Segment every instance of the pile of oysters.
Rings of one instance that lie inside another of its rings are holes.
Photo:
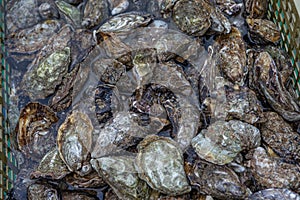
[[[263,200],[300,199],[300,138],[298,126],[300,118],[300,105],[293,90],[288,87],[293,69],[287,54],[279,48],[280,32],[276,24],[266,19],[268,0],[13,0],[7,1],[5,45],[11,72],[9,116],[13,154],[17,161],[15,184],[7,195],[7,199],[50,200],[54,199],[113,200],[117,199],[164,200],[212,200],[233,199]]]

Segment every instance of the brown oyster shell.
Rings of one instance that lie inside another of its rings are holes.
[[[224,76],[226,78],[230,81],[234,83],[238,84],[242,86],[244,84],[246,63],[246,47],[241,34],[237,28],[233,27],[229,34],[223,34],[217,37],[213,47],[215,50],[216,65]]]
[[[296,165],[283,162],[280,158],[273,158],[267,155],[266,151],[262,147],[258,147],[255,151],[251,160],[250,165],[251,172],[253,173],[254,177],[260,187],[265,188],[288,188],[296,191],[299,187],[300,179],[300,174],[299,167]]]
[[[34,159],[38,159],[43,157],[55,144],[55,140],[53,135],[49,130],[52,124],[57,123],[58,119],[56,115],[50,108],[39,103],[29,103],[21,110],[18,123],[15,130],[16,135],[17,139],[17,148],[22,152],[28,157]]]

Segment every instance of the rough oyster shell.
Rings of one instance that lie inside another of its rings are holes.
[[[178,148],[178,144],[171,139],[154,135],[150,135],[140,142],[138,146],[138,154],[136,158],[136,166],[138,170],[140,178],[144,180],[154,189],[164,194],[175,195],[179,195],[190,192],[191,188],[188,183],[184,170],[183,161],[183,157],[182,152],[180,148]]]

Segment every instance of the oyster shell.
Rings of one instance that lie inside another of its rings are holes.
[[[241,10],[243,5],[242,3],[236,3],[235,1],[231,0],[216,0],[216,5],[222,12],[227,14],[228,15],[234,15],[238,14]]]
[[[66,1],[58,0],[60,1],[55,1],[55,3],[61,12],[65,15],[66,15],[67,19],[71,21],[72,22],[70,23],[75,25],[75,27],[79,27],[81,24],[81,15],[80,10],[76,7],[65,2]]]
[[[123,12],[129,7],[129,1],[127,0],[110,0],[108,1],[110,5],[111,15],[115,15]]]
[[[268,0],[245,0],[245,6],[246,14],[249,15],[250,18],[257,18],[255,19],[263,18],[265,16],[266,12],[268,9]]]
[[[48,184],[36,183],[34,183],[28,187],[27,196],[28,200],[36,200],[40,199],[51,200],[58,200],[60,199],[59,192],[55,188]]]
[[[300,195],[290,190],[286,189],[281,189],[272,188],[268,189],[260,191],[257,192],[248,197],[247,200],[278,200],[283,199],[296,200],[300,200]]]
[[[50,130],[49,130],[52,124],[57,123],[58,119],[56,115],[50,108],[39,103],[29,103],[21,110],[18,123],[15,130],[17,138],[18,149],[22,152],[28,157],[34,159],[39,159],[43,157],[55,144],[55,139]]]
[[[136,166],[138,170],[140,178],[146,181],[150,187],[164,194],[175,195],[179,195],[190,192],[191,188],[188,183],[184,170],[183,161],[183,157],[182,152],[180,148],[178,148],[178,144],[171,139],[157,136],[153,135],[148,135],[144,140],[139,143],[138,148],[138,154],[136,158]]]
[[[126,156],[111,156],[107,157],[103,157],[96,159],[91,159],[91,163],[94,169],[98,172],[99,176],[103,177],[106,182],[112,187],[114,191],[120,199],[148,199],[150,190],[149,186],[144,181],[140,179],[136,170],[134,166],[134,157]]]
[[[284,163],[281,159],[269,157],[266,152],[262,147],[256,148],[250,163],[250,169],[253,174],[255,179],[259,185],[263,188],[288,188],[296,191],[299,187],[300,172],[298,166],[292,164]]]
[[[298,121],[300,118],[300,108],[298,103],[291,95],[287,90],[283,84],[279,74],[280,74],[277,66],[270,54],[267,52],[263,51],[259,52],[255,59],[253,66],[251,70],[252,80],[251,87],[256,89],[266,100],[274,110],[278,112],[285,120],[292,121]]]
[[[300,141],[299,134],[293,131],[292,127],[288,123],[283,120],[283,118],[276,113],[274,112],[266,112],[264,114],[267,120],[267,122],[262,124],[261,129],[260,128],[263,141],[267,143],[272,149],[276,153],[285,160],[289,161],[293,161],[299,162]]]
[[[113,33],[118,34],[118,36],[122,35],[122,33],[126,35],[130,31],[135,29],[139,27],[146,26],[152,21],[152,19],[151,15],[147,14],[143,14],[136,12],[127,12],[129,13],[125,13],[114,16],[102,25],[100,27],[96,32]]]
[[[91,154],[92,158],[97,158],[124,150],[126,150],[128,147],[136,145],[139,140],[150,134],[159,132],[165,125],[164,120],[157,119],[153,119],[149,125],[145,126],[139,126],[138,122],[134,119],[134,115],[133,115],[128,112],[124,111],[122,112],[117,112],[114,117],[111,123],[100,130],[98,138],[93,150]]]
[[[41,178],[61,179],[64,177],[68,174],[71,173],[68,169],[66,165],[60,157],[58,152],[56,148],[46,154],[42,159],[39,164],[39,165],[35,171],[31,173],[31,178],[36,178],[34,179]]]
[[[104,182],[103,178],[99,176],[97,172],[93,170],[92,172],[84,176],[79,175],[76,173],[74,173],[74,172],[66,176],[65,180],[67,181],[65,182],[76,188],[100,188],[106,185],[106,182]]]
[[[40,99],[45,98],[54,93],[56,88],[61,82],[64,75],[67,74],[69,63],[70,65],[70,56],[71,50],[68,43],[72,36],[72,31],[70,27],[64,26],[57,35],[53,37],[48,41],[48,45],[43,48],[32,62],[24,76],[22,81],[23,89],[27,92],[31,99]]]
[[[59,21],[55,20],[47,20],[43,22],[35,25],[34,26],[29,28],[23,29],[17,32],[13,32],[7,36],[6,45],[8,49],[9,52],[14,53],[22,53],[24,54],[33,53],[39,50],[46,45],[49,40],[49,38],[59,31],[61,25]]]
[[[57,139],[57,145],[59,154],[62,159],[66,164],[69,170],[83,175],[88,174],[91,170],[91,166],[87,163],[92,146],[92,136],[93,126],[89,118],[86,114],[77,111],[73,111],[71,115],[69,115],[62,125],[59,127]]]
[[[199,187],[200,191],[205,194],[220,199],[244,199],[248,196],[248,192],[245,185],[243,185],[238,176],[234,171],[229,168],[225,166],[214,165],[210,163],[204,162],[199,160],[192,166],[187,170],[187,174],[190,181],[193,186]]]
[[[211,7],[208,3],[203,0],[195,0],[191,1],[187,0],[178,0],[180,1],[176,1],[176,3],[173,9],[173,19],[176,24],[180,29],[182,31],[190,35],[199,36],[203,36],[210,27],[211,25],[210,16],[212,8]]]
[[[234,83],[238,84],[242,86],[244,83],[246,68],[246,48],[240,32],[236,27],[232,27],[231,33],[225,35],[221,35],[216,38],[216,41],[213,46],[214,50],[215,50],[216,64],[219,69],[224,76],[226,78],[230,81]]]
[[[6,20],[7,20],[6,24],[8,32],[11,33],[15,32],[21,29],[29,28],[30,27],[37,24],[43,20],[40,17],[37,9],[32,9],[38,7],[37,2],[36,0],[15,0],[13,1],[8,1],[7,4],[7,9]]]
[[[58,10],[56,8],[53,4],[54,3],[50,3],[46,2],[41,4],[40,4],[38,9],[39,11],[39,13],[44,20],[47,19],[56,19],[54,18],[58,19],[60,17],[59,14]]]
[[[243,150],[249,150],[259,146],[260,144],[260,133],[258,129],[252,125],[235,120],[232,120],[228,122],[222,121],[217,121],[209,126],[207,130],[202,130],[192,141],[192,145],[196,152],[199,157],[215,164],[222,165],[229,163]]]
[[[85,6],[83,13],[83,17],[81,25],[86,28],[90,28],[94,27],[98,25],[107,18],[108,18],[108,4],[106,0],[88,0]]]
[[[247,18],[246,21],[249,27],[249,35],[252,41],[257,44],[276,43],[278,43],[280,40],[280,32],[277,26],[271,21],[263,19],[257,19]]]

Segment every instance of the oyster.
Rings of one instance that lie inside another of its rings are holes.
[[[213,47],[215,51],[216,63],[217,66],[226,79],[234,83],[238,84],[242,86],[244,83],[246,68],[246,48],[240,32],[236,27],[232,27],[231,33],[225,35],[221,35],[216,38],[216,41]]]
[[[263,141],[267,143],[270,147],[276,153],[285,160],[289,161],[293,161],[299,162],[300,160],[299,156],[300,148],[300,140],[299,135],[298,133],[293,131],[292,127],[288,123],[283,120],[283,118],[276,113],[274,112],[266,112],[264,114],[267,120],[267,122],[262,124],[261,129],[260,128]]]
[[[50,108],[39,103],[29,103],[21,110],[19,120],[15,130],[16,133],[18,149],[22,152],[28,157],[35,159],[39,159],[43,157],[55,144],[55,139],[50,130],[51,125],[59,121],[56,115]]]
[[[99,176],[103,177],[106,182],[112,187],[114,191],[120,199],[148,199],[150,190],[149,186],[144,181],[140,179],[134,165],[134,157],[126,156],[110,156],[108,157],[103,157],[96,159],[91,159],[91,163],[94,169],[98,172]]]
[[[83,13],[83,17],[81,25],[86,28],[90,28],[94,27],[98,25],[107,18],[108,18],[108,5],[106,0],[88,0],[85,6]]]
[[[31,99],[39,99],[44,98],[54,93],[56,87],[60,82],[62,78],[65,74],[67,72],[67,68],[70,61],[69,59],[70,53],[70,48],[66,47],[65,49],[56,51],[50,55],[44,60],[36,67],[28,72],[25,76],[23,82],[26,84],[24,89],[27,91]]]
[[[44,20],[49,19],[56,19],[54,18],[58,19],[59,17],[59,13],[55,6],[51,3],[46,2],[41,4],[40,5],[38,9],[41,16]]]
[[[115,15],[123,12],[129,7],[129,1],[127,0],[109,0],[110,7],[111,13],[111,15]]]
[[[266,189],[255,193],[248,197],[247,200],[279,200],[283,199],[296,200],[300,200],[300,195],[294,192],[287,189],[283,189],[269,188],[271,189]]]
[[[178,0],[180,1],[176,1],[176,3],[173,9],[173,19],[176,24],[180,29],[182,31],[190,35],[200,36],[204,35],[211,25],[210,17],[210,13],[212,9],[210,5],[203,0],[195,0],[191,1],[187,0]]]
[[[242,184],[242,183],[239,179],[238,175],[231,169],[225,166],[214,165],[210,163],[205,162],[198,159],[192,166],[186,167],[188,177],[192,185],[199,187],[201,192],[216,198],[221,199],[244,199],[248,196],[248,192],[246,186]]]
[[[277,66],[273,59],[268,52],[262,51],[256,57],[253,65],[251,70],[252,80],[253,80],[250,85],[251,87],[256,89],[266,100],[274,110],[278,112],[283,118],[289,121],[298,121],[300,118],[300,108],[297,101],[292,97],[283,84],[279,74],[280,74]]]
[[[259,146],[260,144],[260,133],[258,129],[252,125],[235,120],[232,120],[228,122],[222,121],[217,121],[209,126],[207,130],[202,130],[192,141],[192,145],[196,152],[199,157],[215,164],[222,165],[229,163],[243,150],[249,150]]]
[[[92,172],[84,176],[79,175],[76,173],[74,173],[74,172],[66,176],[65,180],[67,181],[65,182],[76,188],[100,188],[106,185],[106,182],[104,182],[103,178],[99,176],[97,172],[93,170]]]
[[[14,53],[22,53],[24,54],[33,53],[39,50],[46,45],[50,37],[54,35],[59,31],[60,27],[60,23],[56,20],[47,20],[45,21],[37,24],[32,27],[24,29],[21,30],[17,32],[13,32],[7,36],[6,45],[8,49],[9,52]]]
[[[250,18],[254,18],[256,19],[263,18],[265,16],[266,12],[268,9],[268,0],[245,0],[245,6],[246,14],[249,15]]]
[[[61,83],[63,76],[67,73],[70,62],[70,54],[71,52],[70,47],[67,46],[70,39],[72,35],[72,31],[70,27],[66,26],[61,29],[59,33],[50,39],[48,45],[43,48],[32,62],[22,80],[23,89],[27,92],[31,99],[40,99],[45,98],[54,93],[56,87]]]
[[[216,0],[216,5],[222,12],[227,14],[228,15],[233,15],[237,14],[241,11],[243,4],[241,3],[237,3],[233,0]]]
[[[182,31],[189,35],[198,36],[203,36],[209,29],[214,32],[220,33],[224,32],[225,33],[229,33],[231,29],[230,23],[228,20],[221,12],[218,8],[215,8],[204,0],[195,0],[191,1],[185,0],[180,0],[175,3],[173,10],[172,16],[175,23],[179,28]]]
[[[73,89],[78,70],[79,70],[79,67],[75,67],[70,73],[66,74],[62,81],[62,82],[58,87],[55,94],[49,103],[51,108],[57,112],[59,112],[66,109],[71,105],[72,101]]]
[[[139,126],[138,122],[134,119],[134,115],[133,115],[125,111],[117,112],[114,117],[111,123],[100,130],[98,138],[93,150],[91,154],[92,158],[97,158],[124,150],[131,146],[137,145],[137,141],[139,141],[146,136],[150,134],[159,132],[165,125],[164,120],[157,119],[153,118],[152,119],[150,124],[146,126]]]
[[[100,27],[96,32],[113,33],[121,35],[124,34],[126,35],[130,31],[135,29],[139,27],[147,26],[152,20],[152,19],[151,15],[147,14],[143,14],[136,12],[127,12],[129,13],[125,13],[114,16],[102,25]]]
[[[71,173],[68,169],[66,165],[60,157],[58,152],[56,148],[46,154],[40,162],[39,165],[36,170],[32,173],[31,174],[31,178],[46,178],[57,179],[61,179],[67,175],[67,174]]]
[[[38,200],[42,199],[47,200],[60,200],[59,191],[52,186],[48,184],[36,183],[33,184],[28,187],[28,189],[27,196],[28,200]]]
[[[296,191],[299,187],[300,172],[298,166],[296,165],[285,163],[279,158],[273,158],[267,155],[266,151],[261,147],[256,148],[250,163],[251,163],[250,168],[253,175],[259,186],[263,188],[288,188]]]
[[[271,21],[263,19],[257,19],[247,18],[246,20],[248,24],[249,28],[249,35],[252,41],[257,44],[276,43],[278,43],[280,40],[280,32],[276,25]]]
[[[178,144],[171,139],[157,136],[153,135],[148,135],[144,140],[139,143],[138,148],[138,154],[136,160],[136,166],[138,170],[140,178],[144,180],[154,189],[164,194],[175,195],[179,195],[190,192],[191,188],[188,183],[184,170],[183,161],[183,157],[182,152],[180,148],[178,148]]]
[[[60,1],[55,1],[55,3],[59,9],[68,19],[69,20],[77,27],[79,27],[81,24],[81,14],[79,9],[74,6],[67,3],[65,1],[59,0]]]
[[[224,110],[227,114],[227,119],[237,119],[245,122],[250,124],[261,123],[266,121],[265,117],[263,114],[263,109],[261,105],[256,96],[255,92],[251,90],[246,87],[241,87],[240,89],[236,90],[236,89],[229,86],[225,88],[226,94],[226,104]]]
[[[38,7],[37,2],[36,0],[15,0],[11,1],[7,1],[7,9],[6,20],[7,20],[6,24],[8,32],[11,33],[18,31],[18,30],[28,28],[41,22],[42,20],[40,17],[37,9],[32,9]]]
[[[91,167],[88,162],[88,161],[92,146],[92,136],[93,126],[89,117],[85,114],[77,111],[73,111],[71,115],[69,115],[63,124],[59,127],[57,139],[57,145],[59,154],[62,159],[66,164],[69,170],[84,175],[90,173]]]

